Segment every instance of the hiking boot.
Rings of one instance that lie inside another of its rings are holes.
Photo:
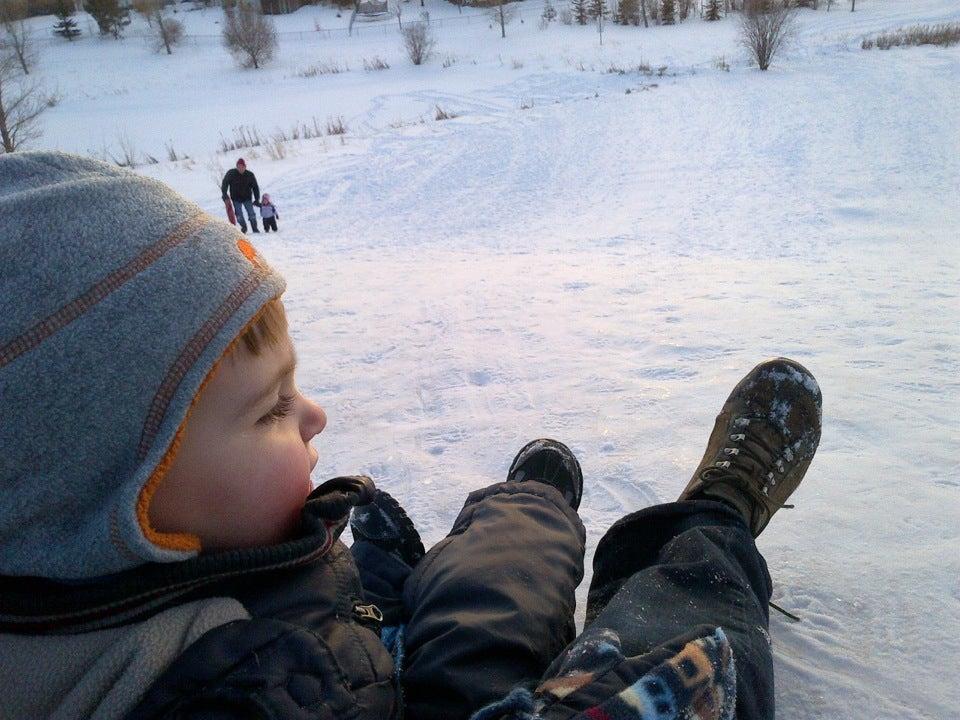
[[[355,507],[351,516],[350,525],[354,540],[364,540],[376,546],[412,567],[424,556],[425,552],[419,533],[406,513],[397,501],[385,491],[377,489],[370,504]]]
[[[507,482],[537,481],[550,485],[559,491],[574,510],[578,510],[582,495],[583,481],[581,469],[578,460],[566,445],[551,439],[538,439],[530,442],[521,449],[513,460],[507,475]]]
[[[784,358],[776,358],[759,364],[740,381],[730,394],[717,418],[703,458],[680,497],[680,501],[695,499],[719,499],[733,506],[744,516],[754,537],[759,535],[777,510],[790,506],[784,503],[800,483],[816,451],[820,437],[822,397],[817,383],[812,374],[797,362]]]

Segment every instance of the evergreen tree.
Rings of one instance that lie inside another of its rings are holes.
[[[121,7],[119,0],[86,0],[85,5],[88,12],[93,16],[97,23],[101,34],[110,34],[117,39],[121,37],[124,27],[130,23],[128,8]]]
[[[720,0],[708,0],[705,10],[704,19],[708,21],[716,21],[721,19],[721,5]]]
[[[674,0],[662,0],[660,18],[661,16],[661,23],[665,25],[670,25],[675,23],[675,5]]]
[[[55,14],[59,22],[54,26],[53,30],[54,34],[65,38],[70,41],[81,34],[76,22],[73,18],[73,5],[66,0],[58,0],[56,7]]]
[[[597,20],[601,20],[605,19],[610,15],[605,0],[589,0],[588,9],[588,15],[590,19]]]
[[[588,11],[589,15],[596,23],[601,45],[603,44],[603,28],[604,20],[610,15],[605,0],[589,0]]]
[[[620,0],[614,18],[614,22],[623,25],[638,24],[639,20],[639,7],[638,0]]]
[[[589,17],[587,9],[587,0],[571,0],[571,6],[574,18],[578,24],[585,25]]]

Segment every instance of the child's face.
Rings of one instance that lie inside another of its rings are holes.
[[[294,383],[295,354],[287,334],[278,346],[264,345],[256,357],[239,343],[207,384],[189,415],[179,450],[149,505],[149,517],[154,530],[169,533],[189,533],[199,537],[204,551],[272,544],[288,539],[297,527],[303,502],[311,490],[310,472],[318,460],[317,451],[308,443],[325,428],[326,416],[321,407],[301,394]]]

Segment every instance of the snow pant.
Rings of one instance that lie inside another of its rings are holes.
[[[352,547],[368,600],[384,611],[385,625],[405,625],[401,674],[408,720],[461,720],[522,684],[529,688],[557,673],[552,663],[574,638],[574,591],[582,578],[584,531],[576,515],[551,486],[528,482],[501,484],[470,494],[449,536],[433,547],[414,569],[363,541]],[[625,656],[644,655],[663,648],[679,648],[698,627],[723,627],[733,648],[737,671],[737,719],[762,720],[773,718],[773,669],[767,631],[771,586],[767,569],[741,516],[723,503],[704,500],[653,506],[619,520],[598,544],[588,602],[586,628],[574,645],[608,630],[617,633]]]
[[[611,526],[596,548],[584,630],[575,643],[584,643],[608,630],[618,635],[622,654],[628,657],[644,655],[669,646],[679,649],[676,639],[701,625],[706,632],[722,626],[733,650],[737,676],[737,720],[772,720],[774,716],[774,677],[768,626],[772,587],[767,567],[741,514],[723,502],[701,500],[654,505],[627,516]],[[558,668],[552,666],[544,676],[551,677]]]
[[[449,535],[432,548],[413,569],[364,541],[354,543],[352,549],[365,590],[365,601],[377,604],[384,614],[384,625],[405,623],[401,677],[406,720],[465,720],[476,710],[503,697],[518,684],[539,678],[552,661],[575,637],[575,591],[583,576],[585,532],[580,519],[557,490],[540,482],[500,483],[470,494]]]
[[[269,217],[265,218],[262,218],[264,230],[265,232],[269,232],[272,229],[275,233],[277,230],[277,223],[275,217]]]
[[[234,199],[232,201],[236,218],[239,225],[242,231],[246,232],[247,226],[244,220],[243,213],[245,207],[250,224],[254,231],[258,229],[256,217],[252,200],[248,199],[243,201]]]

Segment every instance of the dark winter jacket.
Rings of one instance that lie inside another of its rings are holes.
[[[235,168],[231,168],[225,175],[222,182],[221,188],[223,196],[227,197],[228,188],[231,200],[244,202],[252,199],[258,203],[260,199],[260,190],[254,173],[248,169],[241,173]]]
[[[90,668],[72,666],[63,671],[63,701],[55,704],[47,698],[35,712],[26,711],[22,696],[12,716],[33,717],[50,715],[65,708],[87,708],[64,717],[127,717],[133,720],[168,718],[281,718],[295,720],[347,718],[389,720],[398,716],[398,697],[393,678],[393,663],[377,634],[378,609],[363,603],[359,579],[349,551],[337,540],[353,505],[369,503],[374,485],[368,478],[338,478],[322,485],[310,495],[304,509],[302,531],[296,539],[279,545],[203,555],[180,563],[147,565],[98,582],[70,585],[32,578],[0,578],[0,632],[29,649],[59,647],[60,638],[105,637],[107,646],[117,634],[203,601],[231,602],[238,609],[226,622],[204,630],[165,666],[133,678],[148,678],[130,703],[131,667],[144,667],[131,657],[144,652],[142,644],[128,640],[112,670],[80,689],[88,696],[92,685],[115,709],[108,714],[96,697],[77,704],[78,682],[68,676]],[[3,669],[10,683],[31,671],[26,667]],[[102,664],[103,649],[87,658],[87,666]],[[125,697],[111,690],[126,681]],[[192,625],[203,624],[202,613],[193,613]],[[50,664],[66,664],[54,652]],[[191,633],[176,629],[185,638]]]

